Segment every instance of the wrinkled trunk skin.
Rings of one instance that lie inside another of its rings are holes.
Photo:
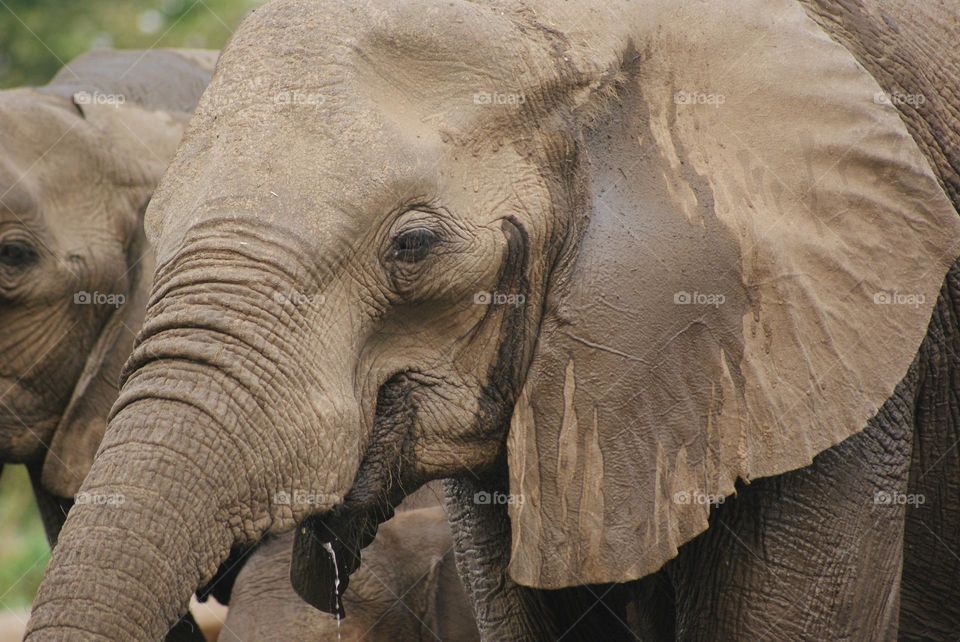
[[[183,404],[153,399],[130,406],[112,423],[108,439],[80,491],[88,501],[73,507],[34,605],[27,640],[156,640],[162,638],[176,619],[186,611],[193,588],[210,577],[229,552],[233,537],[224,520],[223,506],[218,511],[212,497],[216,487],[230,487],[237,475],[217,442],[203,443],[204,435],[216,434],[210,417]],[[125,436],[123,443],[109,437],[121,433]],[[127,472],[133,465],[138,469],[134,477]],[[178,440],[164,438],[176,432]]]
[[[510,525],[505,506],[475,503],[475,493],[486,491],[494,484],[479,482],[470,478],[445,481],[446,509],[452,526],[457,566],[470,600],[474,606],[476,619],[483,639],[511,641],[556,639],[553,623],[545,614],[537,592],[515,584],[507,575],[506,568],[510,547]]]
[[[212,578],[232,550],[252,545],[266,533],[288,531],[309,514],[329,511],[351,487],[359,462],[359,430],[329,430],[331,426],[360,426],[355,401],[329,382],[349,355],[323,349],[320,361],[300,356],[309,328],[298,311],[283,305],[276,293],[294,289],[282,255],[265,244],[242,244],[243,252],[223,249],[230,238],[212,224],[186,239],[177,254],[159,268],[141,337],[127,365],[127,374],[100,450],[67,520],[36,600],[27,640],[158,640],[187,609],[189,596]],[[307,491],[316,501],[300,503],[280,500],[277,495]]]

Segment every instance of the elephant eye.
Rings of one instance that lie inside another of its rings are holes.
[[[439,240],[438,234],[427,228],[416,228],[401,233],[394,238],[392,256],[396,260],[408,263],[414,263],[423,260]]]
[[[0,243],[0,264],[11,267],[22,268],[30,265],[34,263],[38,256],[34,248],[29,244],[22,241],[9,241]]]

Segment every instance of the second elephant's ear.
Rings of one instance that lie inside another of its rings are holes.
[[[187,112],[156,110],[133,103],[128,103],[123,95],[106,94],[95,91],[82,91],[74,94],[72,99],[75,106],[86,122],[98,131],[104,149],[115,162],[118,171],[128,170],[130,175],[122,176],[122,183],[142,186],[152,193],[174,155],[178,147],[190,116]]]
[[[116,215],[129,218],[123,226],[131,233],[126,257],[124,301],[110,315],[90,353],[51,442],[42,470],[42,485],[49,492],[62,497],[71,497],[76,493],[92,462],[105,430],[109,412],[117,396],[120,372],[132,349],[135,336],[142,323],[153,276],[154,256],[144,233],[143,218],[145,207],[176,150],[189,117],[187,113],[156,110],[125,102],[123,96],[92,92],[79,92],[73,96],[74,104],[89,128],[89,137],[96,142],[99,157],[109,159],[104,163],[105,188],[118,192],[112,202],[122,204]]]
[[[73,497],[77,492],[92,463],[106,428],[108,415],[118,394],[120,372],[132,350],[135,337],[142,324],[153,278],[154,266],[153,252],[146,240],[141,220],[127,254],[127,288],[122,301],[110,315],[86,360],[85,365],[74,387],[71,397],[56,429],[44,461],[41,478],[44,489],[60,497]]]
[[[707,528],[710,506],[731,494],[736,483],[807,466],[815,455],[862,430],[907,371],[922,340],[945,273],[960,251],[958,217],[894,109],[876,98],[881,88],[793,4],[678,2],[633,36],[634,51],[624,52],[619,97],[582,133],[590,219],[570,261],[554,270],[535,355],[516,405],[508,440],[512,536],[511,576],[521,584],[550,589],[578,584],[630,581],[658,570],[682,545]]]

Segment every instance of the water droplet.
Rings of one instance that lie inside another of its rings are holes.
[[[336,555],[331,543],[329,542],[324,542],[324,547],[330,555],[333,563],[335,573],[334,578],[334,603],[338,628],[338,640],[340,640],[341,612],[339,597],[339,587],[340,583],[339,578],[339,570],[337,564]]]

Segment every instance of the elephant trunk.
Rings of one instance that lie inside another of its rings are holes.
[[[211,580],[231,549],[251,545],[268,532],[286,532],[309,515],[328,511],[342,501],[360,467],[360,431],[341,428],[360,424],[356,401],[319,372],[336,373],[339,365],[329,360],[305,365],[297,358],[296,330],[278,341],[277,320],[286,318],[301,328],[300,312],[287,305],[269,289],[238,288],[236,283],[262,283],[263,268],[238,255],[219,272],[230,277],[212,283],[207,254],[196,252],[158,272],[153,297],[139,343],[126,366],[128,373],[100,449],[65,525],[34,606],[28,637],[29,641],[70,639],[157,640],[186,610],[190,594]]]
[[[201,427],[215,420],[198,410],[165,399],[137,403],[117,417],[110,428],[112,434],[127,433],[123,442],[105,445],[83,485],[64,528],[35,603],[27,640],[159,640],[185,611],[194,588],[209,580],[230,550],[235,536],[219,517],[230,508],[212,497],[216,487],[228,484],[236,475],[219,449],[223,444],[203,442],[213,432]],[[163,437],[176,431],[179,443]],[[149,424],[142,423],[144,417],[154,418]]]

